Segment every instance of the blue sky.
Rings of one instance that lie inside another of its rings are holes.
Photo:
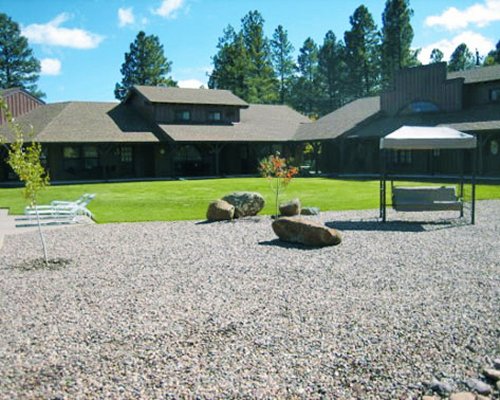
[[[217,42],[228,23],[239,29],[241,19],[249,10],[259,10],[264,17],[266,33],[269,37],[280,23],[287,31],[296,51],[308,36],[321,43],[326,32],[331,29],[340,39],[349,27],[349,17],[360,4],[365,4],[380,27],[385,0],[350,1],[316,0],[70,0],[0,0],[0,10],[19,23],[37,57],[42,63],[42,74],[38,85],[47,95],[46,102],[74,100],[97,101],[114,101],[113,91],[115,83],[121,80],[120,69],[125,54],[139,30],[159,36],[167,57],[172,63],[172,77],[185,87],[196,87],[207,82],[207,73],[211,68],[211,56],[215,55]],[[414,13],[412,24],[415,31],[413,47],[422,48],[421,61],[426,62],[433,47],[440,47],[447,57],[461,41],[484,56],[500,39],[500,0],[410,0]]]

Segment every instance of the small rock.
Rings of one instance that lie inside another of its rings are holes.
[[[280,214],[284,216],[295,216],[300,214],[301,212],[301,205],[300,200],[297,198],[282,204],[280,204],[279,209]]]
[[[493,362],[493,365],[495,369],[500,369],[500,358],[496,358]]]
[[[449,383],[436,380],[431,383],[430,388],[434,391],[441,395],[445,395],[451,392],[452,392],[453,388],[452,387]]]
[[[482,395],[477,395],[476,398],[476,400],[491,400],[490,398]]]
[[[438,400],[441,398],[434,396],[424,396],[423,395],[422,400]]]
[[[295,217],[284,217],[277,219],[272,223],[272,227],[275,233],[281,240],[289,242],[298,243],[310,246],[324,246],[337,245],[341,243],[341,235],[337,230],[329,228],[321,224],[311,221]]]
[[[500,370],[488,368],[485,368],[483,371],[483,375],[492,380],[496,381],[500,380]]]
[[[489,385],[477,379],[470,379],[466,381],[467,386],[472,390],[475,391],[480,394],[490,394],[492,390],[492,389]]]
[[[260,212],[264,207],[265,201],[261,194],[256,192],[234,192],[234,193],[224,196],[222,200],[226,201],[235,207],[234,217],[237,218],[248,216],[253,216]]]
[[[497,381],[496,384],[497,391],[498,389],[500,392],[500,381]]]
[[[476,398],[476,397],[473,393],[467,392],[458,392],[460,393],[455,393],[450,396],[450,400],[475,400]]]
[[[215,221],[230,220],[233,218],[235,210],[234,206],[223,200],[216,200],[209,204],[206,216],[207,220],[211,221]]]
[[[317,207],[303,207],[301,210],[301,215],[319,215],[320,211],[321,210]]]

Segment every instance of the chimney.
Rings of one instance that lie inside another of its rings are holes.
[[[479,53],[477,47],[476,49],[476,66],[480,66],[480,58]]]

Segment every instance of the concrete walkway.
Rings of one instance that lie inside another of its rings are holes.
[[[6,235],[20,234],[35,231],[38,229],[38,225],[26,226],[16,226],[16,224],[21,224],[26,221],[16,221],[15,218],[19,216],[13,216],[8,214],[8,209],[0,209],[0,249],[3,247],[4,239]],[[43,230],[52,229],[57,229],[71,227],[88,224],[94,222],[92,220],[86,217],[82,217],[81,222],[83,223],[70,224],[46,225],[42,227]]]

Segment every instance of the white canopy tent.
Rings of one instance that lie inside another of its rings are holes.
[[[477,147],[476,137],[448,127],[431,127],[403,126],[380,140],[380,149],[419,150],[448,149],[472,149]]]
[[[435,150],[440,149],[473,150],[477,148],[477,142],[475,136],[447,127],[402,126],[402,127],[380,139],[380,149],[382,153],[382,170],[380,184],[380,217],[384,223],[386,220],[386,182],[387,178],[386,167],[386,150]],[[427,210],[442,210],[449,208],[456,207],[458,201],[461,203],[460,212],[460,216],[463,216],[463,187],[464,179],[462,170],[462,177],[460,183],[460,193],[459,198],[454,201],[449,201],[443,200],[442,196],[447,192],[442,189],[434,194],[428,188],[422,188],[421,193],[414,189],[406,188],[404,195],[408,197],[410,192],[413,197],[411,205],[407,203],[405,206],[408,211]],[[472,159],[473,164],[472,171],[471,184],[472,188],[471,223],[474,224],[475,220],[475,177],[476,151],[474,151]],[[420,204],[416,204],[415,201],[420,201]],[[393,208],[395,202],[393,197]],[[432,200],[433,195],[436,199]],[[404,206],[400,209],[404,210]]]

